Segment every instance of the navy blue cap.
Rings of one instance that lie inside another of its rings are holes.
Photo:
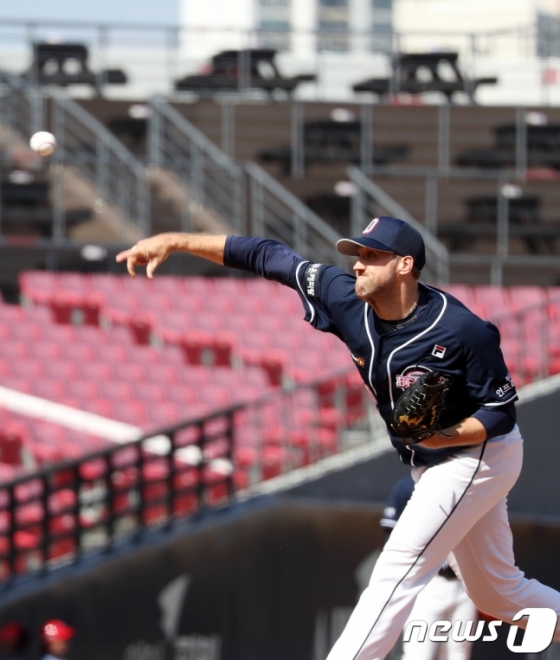
[[[347,256],[358,256],[358,246],[395,253],[401,256],[409,256],[413,258],[415,267],[422,271],[426,261],[424,241],[420,233],[410,225],[402,220],[386,216],[382,216],[373,220],[366,228],[361,237],[341,239],[336,244],[337,251]]]

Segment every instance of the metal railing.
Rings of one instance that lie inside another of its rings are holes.
[[[63,563],[75,562],[88,552],[109,551],[124,540],[141,540],[144,530],[167,527],[214,507],[228,506],[238,490],[247,497],[258,493],[261,483],[369,440],[375,442],[386,436],[364,386],[345,370],[319,382],[298,386],[288,392],[278,391],[248,404],[241,404],[146,435],[136,440],[55,465],[0,485],[0,590],[8,588],[18,574],[34,571],[46,571]],[[353,434],[345,433],[352,426]]]
[[[409,223],[421,233],[426,247],[426,265],[422,276],[428,281],[438,284],[446,284],[449,280],[449,255],[445,247],[419,222],[378,185],[369,179],[358,169],[350,166],[347,171],[351,181],[356,187],[355,191],[351,198],[351,219],[352,235],[360,235],[364,229],[374,217],[385,214],[399,218]]]
[[[151,222],[149,185],[143,165],[100,123],[74,101],[59,93],[51,92],[54,133],[61,136],[57,159],[61,164],[74,166],[89,180],[94,183],[99,197],[99,205],[108,204],[115,206],[122,219],[136,225],[142,235],[147,236],[150,232]]]
[[[151,102],[151,114],[149,122],[148,159],[150,166],[171,171],[178,179],[183,187],[181,215],[181,230],[188,231],[193,229],[192,214],[202,207],[211,207],[223,220],[232,225],[238,233],[245,233],[245,198],[243,169],[217,147],[176,110],[159,97],[154,97]]]
[[[130,223],[143,235],[150,234],[150,197],[149,186],[143,166],[107,129],[75,102],[58,91],[34,86],[14,77],[8,77],[3,80],[7,86],[1,98],[0,109],[2,123],[9,129],[8,148],[16,143],[26,145],[30,135],[39,130],[50,128],[56,136],[58,149],[48,160],[53,183],[52,203],[54,217],[52,238],[61,242],[66,236],[67,212],[65,196],[65,178],[69,173],[69,169],[81,176],[94,188],[92,200],[87,193],[84,202],[91,202],[95,213],[105,212],[105,205],[112,207],[119,215],[119,238],[123,238],[123,224]]]
[[[336,243],[341,237],[335,230],[255,163],[248,163],[245,168],[248,180],[250,205],[251,234],[278,240],[287,244],[306,258],[319,262],[336,263],[343,267],[347,264],[346,259],[335,250]]]
[[[527,189],[526,170],[520,175],[518,169],[488,170],[463,169],[450,167],[443,171],[437,167],[375,166],[369,171],[382,186],[384,178],[424,180],[423,191],[424,222],[423,227],[434,237],[449,239],[448,263],[454,266],[465,266],[470,265],[486,267],[489,272],[489,283],[498,286],[504,284],[504,271],[511,267],[535,268],[541,271],[560,268],[560,255],[554,255],[554,242],[560,235],[560,222],[540,221],[537,215],[523,222],[511,211],[516,199],[523,197],[523,191]],[[488,217],[488,211],[479,223],[475,219],[442,218],[440,203],[452,194],[461,194],[457,186],[461,182],[465,184],[476,182],[481,188],[481,195],[488,198],[488,204],[494,196],[496,208],[493,218]],[[494,253],[467,253],[469,246],[479,238],[492,239],[495,244]],[[517,239],[523,243],[528,254],[512,254],[512,239]]]

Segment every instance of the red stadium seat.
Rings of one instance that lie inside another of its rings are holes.
[[[478,286],[475,290],[475,298],[477,306],[485,319],[494,319],[510,311],[510,298],[509,291],[503,287],[491,286]]]
[[[0,462],[6,464],[14,466],[18,466],[22,465],[22,460],[23,456],[22,452],[26,437],[26,432],[24,427],[20,424],[15,423],[11,423],[2,426],[0,429]]]

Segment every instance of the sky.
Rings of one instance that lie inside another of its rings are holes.
[[[73,21],[135,23],[162,25],[176,25],[178,21],[178,10],[179,0],[16,0],[0,0],[0,21],[8,19],[22,19],[30,21],[52,20]]]

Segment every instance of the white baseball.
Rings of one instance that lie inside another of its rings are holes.
[[[40,131],[33,135],[30,140],[30,146],[33,151],[42,156],[49,156],[56,150],[57,144],[55,136],[47,131]]]

